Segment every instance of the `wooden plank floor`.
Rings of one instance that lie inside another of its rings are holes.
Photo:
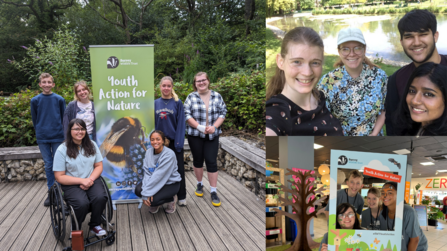
[[[218,193],[223,205],[219,207],[212,206],[210,199],[209,186],[206,171],[204,175],[204,195],[201,199],[194,194],[196,182],[193,172],[186,172],[187,207],[177,207],[177,211],[173,214],[165,214],[161,208],[157,214],[150,214],[147,207],[143,205],[142,210],[138,209],[138,204],[118,204],[112,222],[117,230],[115,243],[109,246],[104,242],[88,247],[87,250],[105,250],[109,251],[134,250],[170,250],[199,250],[265,250],[265,216],[264,202],[260,200],[234,179],[224,172],[219,172]],[[50,210],[42,205],[46,197],[46,180],[37,182],[0,183],[0,250],[39,250],[46,251],[61,250],[70,243],[68,240],[69,232],[64,242],[56,242],[50,223]],[[83,231],[87,231],[89,215],[83,225]],[[70,220],[67,221],[67,230],[70,225]]]

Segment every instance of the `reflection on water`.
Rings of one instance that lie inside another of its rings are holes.
[[[294,27],[301,26],[310,27],[317,31],[324,41],[325,48],[325,52],[329,54],[338,54],[337,49],[337,34],[342,28],[349,27],[357,27],[361,29],[365,38],[367,45],[367,56],[374,56],[378,53],[380,57],[394,61],[407,62],[412,62],[405,54],[400,43],[400,37],[397,25],[403,14],[396,15],[367,16],[359,15],[325,15],[295,18],[289,17],[269,23],[270,25],[275,26],[286,32]],[[440,54],[447,54],[447,36],[445,32],[447,29],[447,14],[437,14],[437,29],[440,33],[436,46]]]

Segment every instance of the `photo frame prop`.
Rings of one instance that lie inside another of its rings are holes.
[[[328,246],[328,250],[337,251],[360,251],[369,250],[386,251],[401,250],[402,226],[405,185],[407,161],[407,156],[403,155],[387,154],[364,152],[337,150],[331,150],[331,159],[330,190],[329,209]],[[383,180],[382,184],[389,180],[397,183],[396,213],[394,227],[394,231],[378,230],[358,230],[336,229],[336,225],[337,191],[338,169],[346,169],[363,171],[363,175]]]

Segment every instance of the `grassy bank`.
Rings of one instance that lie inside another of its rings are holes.
[[[280,52],[281,40],[277,38],[273,32],[269,28],[266,31],[266,64],[267,68],[266,73],[266,77],[267,81],[274,75],[276,66],[276,55]],[[325,54],[323,69],[323,75],[330,71],[334,69],[333,64],[338,60],[339,56],[337,55],[333,55]],[[386,73],[389,77],[391,75],[396,71],[401,67],[388,65],[381,63],[377,63]]]
[[[375,6],[361,7],[354,9],[349,8],[343,9],[330,9],[324,10],[323,8],[312,11],[312,15],[325,15],[332,14],[330,15],[341,14],[357,14],[361,15],[368,14],[376,14],[380,15],[385,14],[390,14],[407,13],[415,9],[422,9],[427,10],[433,13],[447,13],[447,7],[439,6],[429,6],[425,5],[421,6],[416,4],[405,7],[399,8],[394,5],[390,6],[381,6],[379,7]]]

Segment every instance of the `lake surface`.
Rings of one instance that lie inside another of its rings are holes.
[[[269,23],[269,25],[275,26],[284,31],[287,31],[296,27],[301,26],[310,27],[317,31],[324,41],[325,48],[325,52],[329,54],[338,54],[337,47],[337,37],[338,33],[342,28],[351,27],[356,27],[362,30],[364,36],[367,44],[367,56],[375,56],[378,52],[378,56],[389,60],[403,62],[412,62],[405,54],[400,43],[400,35],[397,26],[399,21],[403,14],[396,14],[394,15],[380,15],[376,16],[368,15],[321,15],[295,18],[289,17]],[[447,54],[447,14],[437,14],[437,29],[439,33],[438,41],[436,46],[440,54]]]

